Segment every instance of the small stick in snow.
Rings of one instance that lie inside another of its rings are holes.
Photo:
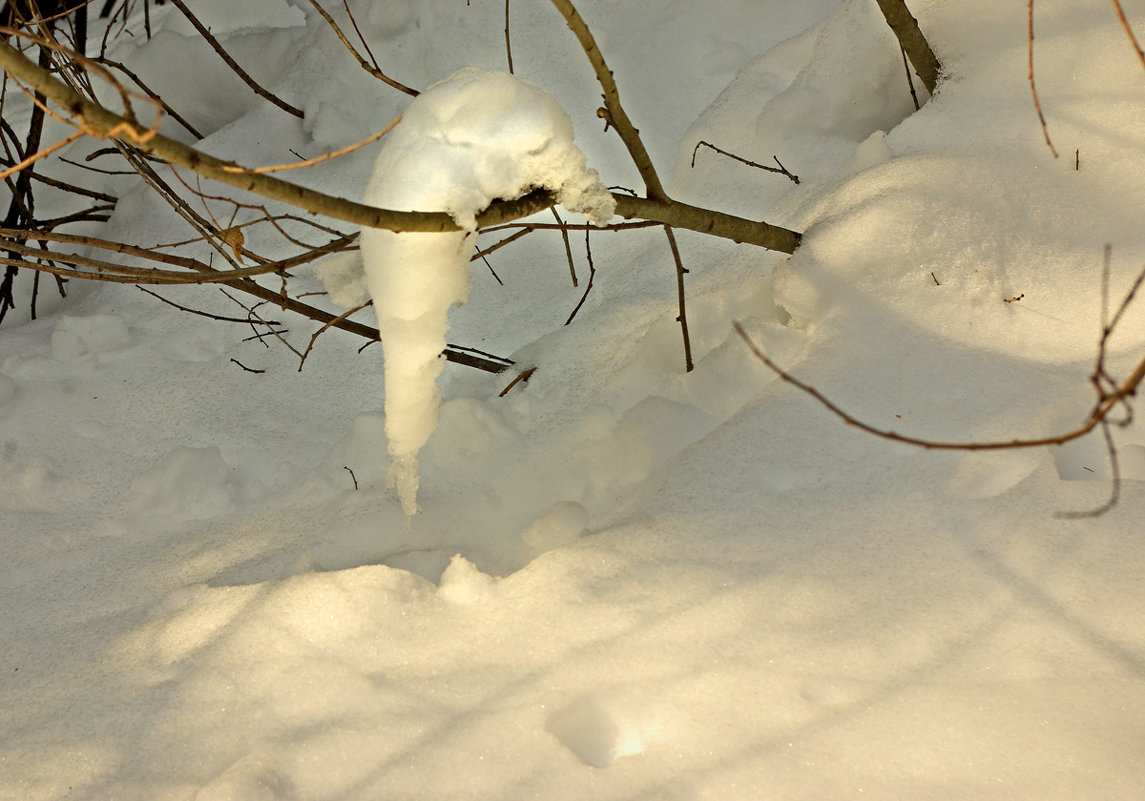
[[[499,393],[498,397],[503,397],[519,382],[527,382],[536,371],[538,367],[531,367],[520,373]]]
[[[357,491],[359,487],[356,477],[353,470],[345,465],[343,469],[347,470],[350,474],[354,485],[354,489]]]
[[[230,361],[234,363],[244,370],[244,371],[256,374],[261,374],[267,371],[260,369],[254,369],[246,366],[236,359],[231,357]]]

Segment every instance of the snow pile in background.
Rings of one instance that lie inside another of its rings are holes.
[[[1141,220],[1145,76],[1111,8],[1038,2],[1038,88],[1061,159],[1050,157],[1029,100],[1025,8],[979,0],[918,0],[910,5],[947,68],[945,83],[915,113],[896,46],[872,2],[664,2],[650,16],[643,4],[578,1],[674,197],[805,231],[804,246],[791,258],[680,231],[696,370],[683,372],[672,260],[661,231],[590,232],[596,278],[574,322],[562,325],[584,293],[584,240],[572,239],[582,286],[572,287],[559,235],[535,232],[490,256],[505,285],[476,268],[470,302],[450,314],[450,341],[510,356],[536,373],[499,398],[510,377],[451,367],[443,371],[440,424],[419,455],[422,511],[410,520],[384,484],[385,429],[371,352],[344,332],[324,333],[300,374],[293,354],[251,337],[250,327],[181,314],[130,288],[75,286],[63,306],[0,335],[0,799],[253,799],[851,799],[1097,801],[1145,798],[1144,440],[1141,424],[1115,429],[1125,481],[1119,506],[1097,520],[1055,516],[1098,506],[1108,495],[1109,464],[1099,434],[1060,448],[985,454],[920,452],[847,428],[757,363],[729,326],[736,319],[773,358],[863,420],[905,433],[971,441],[1051,434],[1075,426],[1090,410],[1103,244],[1113,243],[1111,298],[1118,300],[1145,259]],[[201,145],[247,164],[284,163],[363,139],[409,102],[362,71],[304,0],[288,0],[307,15],[306,27],[245,29],[226,39],[241,59],[308,114],[301,123],[237,89]],[[468,63],[495,70],[505,63],[503,4],[349,0],[382,67],[415,88]],[[554,93],[575,120],[592,120],[600,93],[574,40],[547,4],[512,5],[515,70]],[[124,194],[105,235],[145,244],[193,238],[136,178],[74,172],[53,157],[43,167]],[[149,42],[136,26],[133,46],[175,101],[221,93],[208,53],[172,58],[174,36]],[[373,154],[356,153],[299,173],[306,184],[360,198]],[[636,180],[616,135],[585,125],[576,139],[609,184]],[[1110,344],[1108,370],[1121,377],[1141,359],[1145,312],[1134,306]],[[237,309],[213,287],[171,291],[172,300],[230,317]],[[802,183],[749,168],[694,145],[701,138],[762,165],[775,153]],[[317,325],[282,315],[285,338],[304,348]],[[299,270],[292,291],[320,291],[320,282]],[[247,238],[273,255],[273,236],[252,227]],[[194,242],[175,251],[208,258]],[[205,200],[218,219],[233,209]]]
[[[440,392],[435,381],[443,366],[449,308],[465,303],[470,294],[470,255],[478,213],[496,199],[513,200],[535,189],[551,189],[561,205],[602,226],[612,217],[616,203],[573,142],[573,124],[553,96],[506,73],[467,68],[430,87],[412,102],[383,144],[364,201],[377,207],[405,211],[447,211],[464,230],[445,234],[401,234],[379,229],[364,229],[361,237],[364,261],[362,275],[341,269],[319,273],[335,301],[351,307],[364,302],[366,288],[373,299],[385,356],[385,397],[386,433],[392,462],[388,473],[407,515],[417,512],[418,454],[438,423]]]

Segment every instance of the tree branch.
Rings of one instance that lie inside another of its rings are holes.
[[[920,29],[917,21],[906,5],[905,0],[876,0],[885,18],[929,93],[933,95],[941,69],[941,65]]]

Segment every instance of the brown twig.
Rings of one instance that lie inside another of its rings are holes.
[[[1088,517],[1103,514],[1116,504],[1120,490],[1120,474],[1109,416],[1115,407],[1125,408],[1125,416],[1114,424],[1125,427],[1133,421],[1133,410],[1129,402],[1145,377],[1145,358],[1138,364],[1125,380],[1118,382],[1109,375],[1104,365],[1108,342],[1145,280],[1145,269],[1140,271],[1112,318],[1106,322],[1105,300],[1108,277],[1108,248],[1103,270],[1102,311],[1103,326],[1091,381],[1098,397],[1085,420],[1073,429],[1053,436],[988,442],[952,442],[900,435],[891,430],[878,428],[855,418],[813,387],[801,381],[777,365],[756,345],[738,322],[733,322],[733,327],[758,359],[784,381],[810,396],[847,424],[883,439],[932,450],[989,451],[1062,445],[1086,435],[1098,427],[1102,429],[1110,459],[1113,486],[1110,499],[1100,507],[1085,512],[1060,514],[1066,517]]]
[[[1034,72],[1034,0],[1028,0],[1028,37],[1027,41],[1028,59],[1028,79],[1034,106],[1041,125],[1045,141],[1055,159],[1059,155],[1051,140],[1036,88]]]
[[[706,141],[700,140],[694,148],[691,160],[691,168],[695,167],[696,154],[700,146],[705,146],[720,154],[740,162],[746,165],[774,173],[785,175],[796,184],[800,183],[798,176],[794,175],[784,167],[777,157],[773,155],[773,158],[779,166],[775,168],[759,164],[736,155],[720,148]]]
[[[251,368],[242,363],[236,358],[231,358],[230,361],[234,363],[247,372],[257,374],[262,374],[266,372],[265,370],[261,369],[257,369]]]
[[[877,0],[880,9],[902,48],[906,52],[928,92],[933,96],[941,70],[941,65],[922,32],[917,21],[911,13],[904,0]]]
[[[568,264],[573,287],[578,287],[578,280],[571,248],[570,239],[568,235],[568,228],[554,207],[550,209],[555,219],[560,230]]]
[[[139,149],[204,176],[268,198],[279,200],[312,213],[354,224],[397,231],[448,232],[461,230],[451,216],[443,212],[403,212],[377,208],[312,190],[270,176],[247,172],[233,173],[223,168],[235,166],[157,134],[138,144]],[[660,200],[614,194],[618,214],[628,219],[636,217],[789,253],[798,246],[801,234],[761,222],[752,221],[670,200]],[[0,40],[0,66],[40,90],[49,98],[67,109],[72,116],[82,118],[90,134],[101,138],[132,125],[130,121],[85,98],[56,80],[48,71],[38,67],[6,43]],[[552,206],[554,199],[549,192],[537,191],[513,201],[496,201],[477,217],[479,227],[496,225],[529,215]]]
[[[577,38],[590,63],[603,90],[607,119],[616,130],[626,147],[645,185],[648,198],[667,202],[668,198],[650,158],[637,130],[627,115],[620,102],[619,93],[612,72],[607,66],[591,32],[570,0],[552,0],[553,4],[564,17],[568,26]]]
[[[498,395],[498,397],[505,397],[512,388],[519,382],[527,382],[536,371],[537,367],[534,366],[525,370],[517,375]]]
[[[251,323],[249,318],[244,318],[230,317],[219,315],[188,307],[177,303],[145,287],[140,285],[136,285],[137,289],[156,298],[162,302],[184,312],[205,317],[215,321],[247,324]],[[268,325],[277,326],[282,325],[279,321],[268,321]]]
[[[564,325],[569,325],[573,320],[585,302],[593,286],[593,282],[595,275],[595,268],[591,250],[590,242],[591,230],[585,230],[585,244],[588,264],[590,272],[588,282],[580,300],[575,307],[566,321]]]
[[[1114,6],[1120,21],[1143,67],[1145,67],[1145,51],[1143,51],[1130,25],[1119,0],[1112,0]]]
[[[203,24],[188,8],[183,0],[169,0],[188,20],[207,44],[218,54],[232,71],[257,94],[288,113],[301,119],[305,116],[303,111],[286,102],[260,85],[237,63]]]
[[[514,74],[513,61],[511,49],[510,32],[510,0],[505,0],[504,12],[505,22],[505,30],[504,28],[505,37],[508,71],[510,74]]]
[[[916,92],[906,52],[904,48],[900,44],[900,50],[911,96],[916,111],[920,110],[921,106]]]
[[[686,315],[684,277],[687,271],[683,266],[675,236],[671,227],[666,225],[664,230],[668,240],[675,264],[677,277],[677,288],[679,313],[677,320],[680,324],[682,333],[686,372],[691,372],[694,367],[693,363]]]
[[[312,335],[306,348],[300,356],[298,371],[301,372],[306,359],[312,350],[319,336],[332,327],[365,308],[373,305],[373,301],[371,300],[365,303],[348,310],[327,322]]]
[[[368,44],[358,28],[356,21],[347,2],[343,3],[351,22],[355,29],[373,64],[368,63],[348,40],[330,14],[315,0],[310,0],[311,4],[333,30],[339,39],[355,58],[363,69],[378,79],[396,89],[412,96],[418,96],[418,91],[388,77],[381,70]]]
[[[486,248],[479,250],[471,257],[470,262],[484,257],[515,241],[532,232],[530,228],[524,228],[511,235],[500,240]]]

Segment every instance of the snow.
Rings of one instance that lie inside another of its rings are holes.
[[[897,49],[872,2],[661,2],[656,8],[587,0],[579,2],[672,196],[805,232],[791,258],[680,231],[696,370],[683,372],[672,261],[661,231],[590,232],[594,285],[572,324],[563,325],[588,284],[583,232],[571,237],[580,285],[572,287],[559,234],[536,232],[490,256],[504,287],[479,263],[470,272],[466,234],[430,235],[455,262],[448,321],[449,341],[514,358],[514,370],[496,376],[449,364],[436,379],[442,403],[433,432],[417,450],[420,512],[410,519],[386,484],[390,388],[378,399],[378,352],[340,331],[324,333],[306,362],[242,325],[183,314],[130,287],[71,283],[66,301],[41,289],[38,320],[17,308],[0,335],[0,799],[706,799],[1136,799],[1145,794],[1144,433],[1139,423],[1114,428],[1124,480],[1119,505],[1101,518],[1061,517],[1105,502],[1111,469],[1098,434],[1059,448],[990,453],[928,452],[879,440],[845,425],[760,364],[730,327],[734,319],[777,362],[863,420],[905,434],[978,441],[1060,433],[1085,419],[1101,318],[1103,246],[1111,244],[1110,306],[1116,306],[1145,261],[1141,224],[1145,74],[1111,9],[1044,0],[1036,5],[1038,90],[1060,159],[1051,157],[1028,96],[1024,9],[980,0],[911,2],[948,75],[915,112]],[[117,46],[203,128],[203,147],[246,164],[279,164],[362,140],[411,107],[414,143],[426,138],[413,101],[369,78],[304,1],[267,2],[274,19],[247,21],[225,39],[248,68],[308,114],[302,122],[233,87],[204,53],[172,58],[179,37],[167,30],[147,43],[138,20]],[[358,22],[387,73],[419,89],[470,65],[480,81],[506,82],[503,3],[350,1]],[[511,26],[517,84],[544,88],[577,124],[576,145],[607,184],[639,185],[621,143],[594,118],[600,93],[572,36],[547,4],[513,4]],[[134,178],[81,172],[52,157],[43,169],[122,196],[102,235],[141,244],[192,239],[181,220]],[[370,149],[291,175],[308,185],[360,199],[380,152]],[[1108,370],[1122,378],[1141,360],[1145,313],[1133,305],[1109,343]],[[164,289],[173,301],[223,315],[242,315],[216,288]],[[763,165],[776,154],[800,184],[702,149],[689,165],[699,138]],[[528,87],[520,113],[538,123],[568,122]],[[293,345],[305,347],[317,326],[272,308]],[[464,216],[497,194],[443,202],[435,186],[421,200]],[[252,226],[251,248],[290,251],[271,231]],[[364,263],[350,254],[333,260],[352,286]],[[291,280],[292,292],[322,291],[308,267]],[[225,201],[203,201],[219,220],[234,211]],[[500,398],[517,370],[538,369]],[[1142,10],[1124,3],[1140,34]],[[207,258],[197,243],[176,251]]]
[[[560,204],[601,226],[609,222],[616,204],[573,141],[573,123],[553,96],[507,73],[465,68],[425,89],[407,108],[381,149],[365,194],[366,203],[380,208],[407,211],[447,211],[463,231],[443,234],[411,234],[365,228],[361,237],[363,261],[361,272],[337,261],[332,269],[319,268],[319,274],[335,301],[350,307],[365,303],[365,289],[372,299],[385,356],[385,407],[388,448],[392,459],[389,475],[407,516],[417,513],[418,453],[436,426],[441,402],[435,379],[443,368],[449,309],[467,302],[470,292],[470,253],[476,238],[476,216],[494,200],[514,200],[535,189],[551,189]]]

